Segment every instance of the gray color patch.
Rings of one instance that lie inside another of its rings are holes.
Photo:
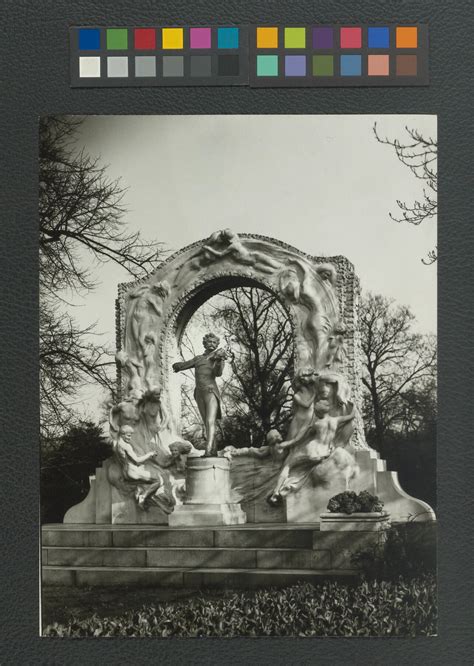
[[[211,76],[211,64],[212,60],[210,55],[198,55],[190,57],[190,73],[191,77],[207,77]]]
[[[156,56],[135,56],[135,77],[156,77]]]
[[[113,56],[107,58],[107,77],[128,77],[128,56]]]
[[[183,77],[184,73],[184,65],[183,56],[163,56],[163,77]]]

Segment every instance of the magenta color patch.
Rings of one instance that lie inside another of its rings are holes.
[[[207,49],[211,48],[211,28],[190,28],[190,48],[195,49]]]

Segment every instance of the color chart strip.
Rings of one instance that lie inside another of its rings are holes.
[[[172,26],[127,28],[123,27],[79,27],[70,29],[71,59],[71,85],[77,87],[182,86],[209,86],[248,85],[248,28],[239,26],[209,26],[195,27]]]
[[[310,26],[298,25],[219,26],[103,27],[91,26],[70,28],[71,62],[71,85],[75,87],[225,86],[232,85],[249,85],[254,87],[414,86],[428,84],[428,29],[426,25],[379,24],[375,25],[339,25],[315,24]]]
[[[316,25],[309,26],[255,26],[251,29],[250,44],[250,86],[277,87],[308,86],[312,87],[343,86],[395,86],[426,85],[428,81],[428,31],[425,25]]]

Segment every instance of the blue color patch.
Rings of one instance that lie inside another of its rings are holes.
[[[340,62],[340,72],[341,76],[361,76],[361,55],[342,55]]]
[[[79,29],[79,50],[100,50],[100,29]]]
[[[368,48],[389,48],[389,43],[390,39],[388,27],[368,27]]]
[[[235,27],[230,27],[226,28],[218,28],[218,49],[235,49],[239,48],[239,28]]]

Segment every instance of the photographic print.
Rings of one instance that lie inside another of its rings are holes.
[[[437,635],[436,551],[437,295],[437,120],[435,115],[294,115],[42,116],[39,126],[41,491],[41,607],[43,636],[255,637],[262,636],[412,637]]]

